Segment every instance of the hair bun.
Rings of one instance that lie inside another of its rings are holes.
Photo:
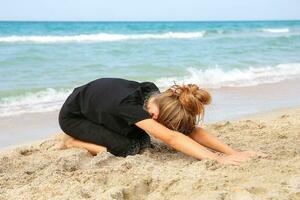
[[[172,96],[176,96],[185,110],[194,115],[203,114],[204,110],[204,105],[208,105],[211,101],[211,95],[205,90],[199,88],[196,84],[178,85],[174,84],[176,85],[171,86],[170,90]]]

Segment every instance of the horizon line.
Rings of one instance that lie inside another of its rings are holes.
[[[163,22],[254,22],[273,21],[300,21],[300,19],[257,19],[237,20],[110,20],[112,21],[108,20],[1,20],[0,18],[0,22],[96,22],[109,23],[113,22],[117,23],[124,22],[142,22],[140,23],[147,22],[151,22],[153,23],[158,22],[156,23]]]

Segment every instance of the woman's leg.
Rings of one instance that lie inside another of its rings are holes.
[[[118,134],[112,131],[101,125],[92,122],[86,119],[82,116],[69,115],[65,115],[61,114],[59,118],[59,122],[62,129],[65,133],[76,140],[70,140],[67,144],[74,147],[81,147],[85,148],[94,154],[102,151],[105,149],[109,152],[116,156],[120,156],[125,157],[128,155],[133,155],[139,153],[140,149],[140,144],[138,140],[134,138],[129,138]]]
[[[84,148],[88,150],[92,155],[97,155],[97,154],[102,152],[107,151],[107,148],[103,146],[91,143],[81,141],[76,139],[72,137],[68,137],[64,142],[65,147],[68,148],[73,148],[71,147],[80,148]]]

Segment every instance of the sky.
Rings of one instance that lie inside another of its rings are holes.
[[[300,19],[300,0],[0,0],[0,20],[14,20],[37,21],[188,21],[216,21],[237,20],[277,20]]]

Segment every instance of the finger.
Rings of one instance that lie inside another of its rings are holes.
[[[242,161],[246,161],[252,158],[248,157],[243,157],[239,159]]]
[[[238,162],[244,162],[249,159],[244,158],[244,159],[239,158],[235,158],[234,160],[233,158],[233,161]]]
[[[252,154],[245,152],[239,152],[241,153],[234,154],[231,156],[242,157],[248,157]]]
[[[239,158],[230,158],[229,161],[238,162],[242,162],[243,160]]]
[[[247,151],[242,153],[245,153],[243,154],[253,157],[251,156],[256,156],[257,153],[253,151]]]
[[[230,161],[229,163],[233,165],[237,165],[237,166],[241,164],[240,162],[234,161]]]
[[[249,157],[245,157],[239,156],[241,157],[233,157],[229,158],[235,161],[244,161],[249,159]]]
[[[268,155],[261,152],[252,152],[248,154],[252,157],[256,156],[267,157]]]
[[[258,152],[257,155],[264,158],[268,157],[270,155],[260,152]]]

